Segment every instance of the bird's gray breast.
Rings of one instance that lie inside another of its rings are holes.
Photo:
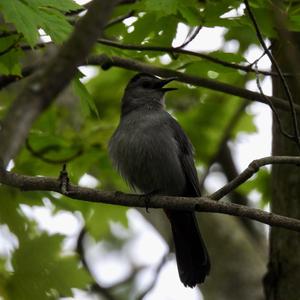
[[[151,192],[168,195],[179,195],[183,193],[186,184],[185,177],[180,160],[180,149],[178,143],[174,137],[171,126],[169,126],[168,121],[171,116],[166,112],[154,112],[142,114],[139,112],[134,111],[127,116],[123,117],[116,131],[110,141],[109,146],[110,155],[114,164],[120,173],[131,186],[138,189],[145,194]]]

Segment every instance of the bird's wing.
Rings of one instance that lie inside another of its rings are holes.
[[[175,139],[178,144],[180,151],[179,158],[186,177],[188,186],[187,185],[186,190],[187,196],[201,196],[200,188],[197,173],[195,166],[194,159],[194,153],[193,146],[181,127],[177,121],[170,116],[171,124],[173,135]]]

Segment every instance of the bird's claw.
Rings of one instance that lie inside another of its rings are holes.
[[[151,199],[151,197],[155,195],[157,193],[156,191],[153,191],[148,193],[141,195],[142,199],[143,198],[145,204],[146,212],[149,213],[150,213],[149,210],[149,206]]]
[[[60,188],[63,195],[67,195],[69,191],[68,192],[69,186],[69,181],[68,173],[66,169],[66,164],[63,164],[62,171],[61,169],[59,177],[58,179],[60,183]]]

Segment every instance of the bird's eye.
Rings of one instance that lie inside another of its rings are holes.
[[[150,88],[151,87],[151,83],[147,81],[146,81],[142,83],[143,88]]]

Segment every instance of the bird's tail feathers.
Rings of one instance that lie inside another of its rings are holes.
[[[178,270],[180,279],[185,286],[193,287],[197,284],[204,282],[205,278],[209,273],[210,269],[210,259],[205,245],[200,233],[195,215],[193,212],[178,211],[172,210],[165,211],[169,218],[172,229]]]

